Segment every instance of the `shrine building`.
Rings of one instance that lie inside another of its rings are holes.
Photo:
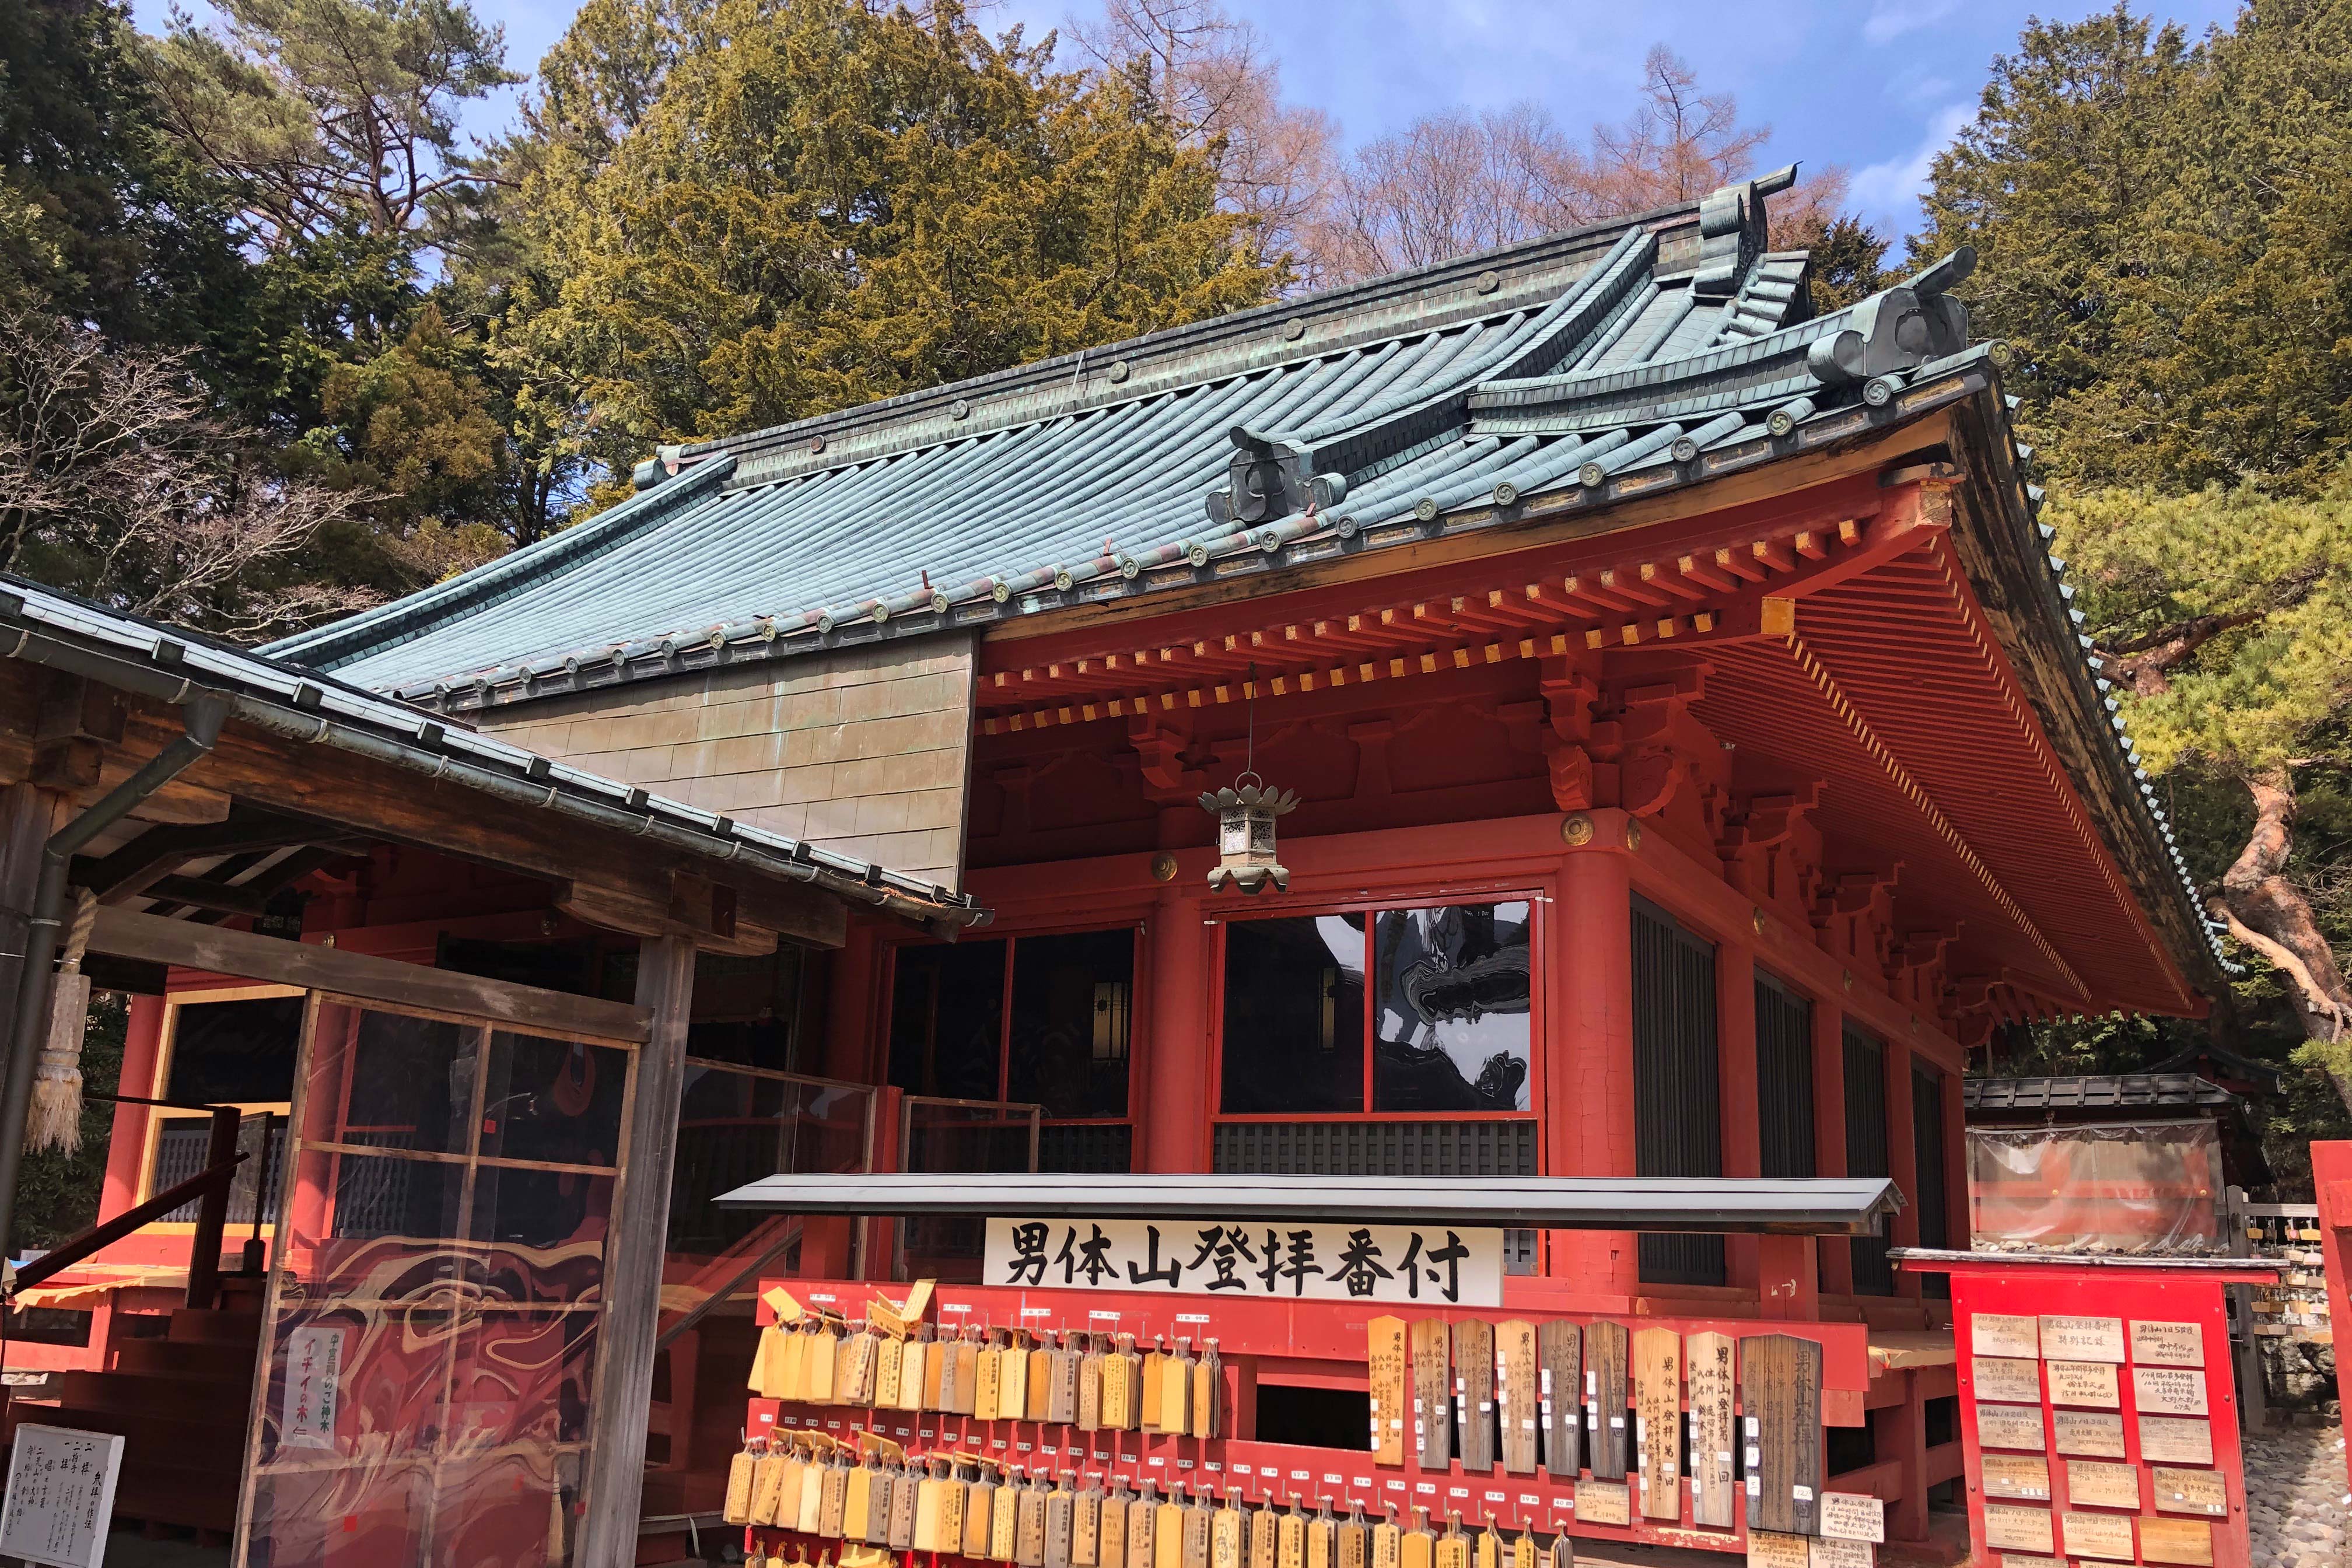
[[[1894,1266],[1889,1247],[1967,1248],[1961,1077],[2003,1025],[2085,1014],[2201,1015],[2221,983],[2217,947],[2087,642],[2002,393],[2002,347],[1969,337],[1964,250],[1843,310],[1817,310],[1807,254],[1767,246],[1780,171],[1680,205],[770,429],[659,451],[619,506],[448,582],[265,649],[253,660],[481,745],[529,788],[605,780],[620,812],[676,802],[698,857],[654,890],[598,885],[606,849],[583,831],[575,867],[346,825],[219,922],[576,999],[645,1005],[644,942],[699,954],[676,980],[677,1071],[593,1077],[581,1050],[514,1062],[499,1104],[569,1163],[491,1215],[486,1131],[442,1199],[421,1195],[457,1102],[428,1025],[321,1033],[341,982],[239,978],[183,955],[134,1005],[121,1094],[275,1114],[279,1182],[234,1211],[280,1269],[257,1319],[259,1383],[239,1532],[258,1563],[362,1563],[297,1516],[391,1521],[390,1461],[515,1402],[550,1414],[505,1430],[521,1481],[499,1562],[573,1562],[598,1509],[635,1511],[648,1563],[717,1521],[743,1431],[802,1419],[751,1368],[774,1289],[816,1316],[934,1279],[937,1331],[1218,1342],[1218,1432],[1137,1458],[1160,1482],[1302,1476],[1304,1505],[1370,1490],[1518,1525],[1527,1472],[1490,1452],[1382,1469],[1367,1311],[1570,1321],[1698,1335],[1781,1335],[1819,1346],[1813,1458],[1828,1491],[1883,1500],[1886,1541],[1939,1552],[1933,1508],[1960,1506],[1959,1373],[1943,1279]],[[570,1338],[512,1386],[451,1350],[442,1394],[385,1401],[368,1435],[291,1423],[282,1391],[305,1315],[292,1260],[341,1246],[375,1258],[303,1279],[353,1303],[348,1370],[427,1368],[359,1326],[444,1309],[451,1287],[581,1304],[644,1295],[645,1352]],[[1389,1247],[1381,1293],[1317,1231],[1299,1273],[1253,1282],[1233,1239],[1348,1224],[1342,1176],[1423,1245],[1477,1220],[1425,1179],[1485,1178],[1497,1276],[1482,1314],[1393,1292],[1429,1275]],[[1601,1542],[1741,1552],[1748,1529],[1662,1458],[1615,1522],[1596,1435],[1584,1502],[1538,1525]],[[623,1230],[577,1128],[617,1116],[627,1079],[630,1161],[669,1160],[661,1267],[583,1290],[546,1283]],[[79,1277],[98,1366],[186,1265],[185,1225],[125,1237]],[[117,1120],[106,1212],[124,1211],[205,1163],[201,1119],[126,1101]],[[1581,1177],[1580,1205],[1513,1224],[1511,1186]],[[903,1172],[947,1198],[793,1199]],[[477,1242],[536,1260],[505,1274],[415,1266]],[[993,1219],[1038,1218],[1020,1275],[999,1267]],[[190,889],[133,886],[109,907],[187,917]],[[1088,1234],[1118,1245],[1118,1273],[1073,1276]],[[303,1490],[356,1443],[370,1463]],[[803,873],[793,914],[761,889]],[[580,1454],[617,1442],[618,1476]]]

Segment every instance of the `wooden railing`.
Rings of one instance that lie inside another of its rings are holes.
[[[89,1092],[89,1100],[205,1112],[212,1118],[205,1165],[200,1172],[87,1231],[14,1272],[11,1294],[39,1285],[194,1199],[199,1205],[191,1246],[185,1303],[194,1309],[214,1306],[219,1289],[220,1263],[230,1192],[239,1165],[249,1156],[236,1147],[242,1115],[236,1108]]]

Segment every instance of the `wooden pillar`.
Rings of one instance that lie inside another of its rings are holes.
[[[1212,944],[1195,902],[1171,885],[1160,889],[1149,921],[1149,1024],[1132,1057],[1133,1112],[1140,1143],[1135,1166],[1148,1172],[1196,1173],[1209,1169],[1211,1152],[1207,1089],[1216,1042],[1209,1037],[1204,1004],[1211,977],[1205,973]]]
[[[1948,1247],[1959,1250],[1972,1249],[1972,1216],[1969,1200],[1969,1174],[1962,1080],[1958,1075],[1939,1072],[1940,1104],[1943,1117]]]
[[[637,1052],[625,1164],[615,1194],[603,1270],[604,1305],[596,1373],[596,1398],[582,1486],[582,1518],[572,1562],[625,1565],[635,1562],[669,1205],[696,950],[688,938],[666,935],[641,942],[635,1002],[652,1012],[650,1038]]]
[[[1918,1201],[1920,1190],[1916,1173],[1916,1141],[1914,1124],[1913,1060],[1907,1043],[1890,1038],[1885,1045],[1889,1168],[1906,1202],[1890,1224],[1890,1244],[1897,1247],[1918,1246]],[[1897,1269],[1895,1276],[1896,1295],[1916,1300],[1922,1296],[1922,1279],[1916,1272]]]
[[[822,1074],[851,1082],[883,1082],[888,1072],[887,1021],[889,998],[883,993],[890,968],[885,948],[871,927],[853,920],[844,946],[828,953],[809,953],[806,963],[828,965]]]
[[[1753,1178],[1761,1176],[1759,1085],[1756,1037],[1754,949],[1747,942],[1727,941],[1718,944],[1716,968],[1719,1116],[1723,1175],[1731,1178]],[[1734,1236],[1727,1238],[1727,1283],[1753,1289],[1758,1284],[1759,1250],[1755,1236]]]
[[[29,919],[37,897],[43,846],[67,810],[63,795],[22,783],[0,789],[0,1019],[14,1019],[29,931]]]
[[[1811,1015],[1817,1173],[1824,1178],[1847,1175],[1842,1011],[1834,1000],[1816,999]],[[1833,1241],[1821,1248],[1822,1291],[1832,1296],[1852,1297],[1853,1290],[1851,1243]]]
[[[1629,863],[1622,851],[1597,846],[1565,856],[1557,920],[1552,921],[1549,962],[1551,1002],[1542,1113],[1545,1174],[1562,1176],[1634,1176],[1636,1166],[1633,1070],[1632,958]],[[1638,1256],[1634,1232],[1577,1231],[1552,1233],[1549,1273],[1588,1290],[1630,1297],[1638,1291]]]
[[[152,1109],[142,1105],[115,1105],[98,1218],[101,1221],[121,1213],[138,1201],[138,1184],[147,1142]],[[116,1085],[93,1084],[88,1087],[137,1096],[158,1097],[163,1089],[158,1072],[162,1053],[165,998],[136,994],[130,1000],[121,1068]]]
[[[1901,1403],[1868,1413],[1874,1450],[1882,1463],[1891,1460],[1896,1468],[1900,1495],[1888,1505],[1886,1526],[1889,1541],[1919,1542],[1928,1538],[1928,1519],[1924,1410],[1916,1371],[1904,1370],[1887,1374],[1903,1380],[1905,1395]]]
[[[1821,1320],[1819,1284],[1822,1249],[1815,1237],[1808,1236],[1768,1235],[1748,1238],[1756,1251],[1759,1314],[1764,1318],[1809,1321]]]

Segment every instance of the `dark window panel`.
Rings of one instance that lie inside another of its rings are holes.
[[[499,1031],[491,1036],[482,1112],[480,1152],[492,1157],[612,1167],[618,1155],[629,1056],[625,1049]]]
[[[1768,1178],[1811,1178],[1817,1174],[1811,1042],[1812,1008],[1810,1000],[1793,994],[1759,973],[1755,984],[1759,1131],[1761,1174]]]
[[[889,1082],[910,1094],[991,1100],[999,1099],[1005,949],[1002,939],[983,942],[902,947],[897,952],[889,1040]]]
[[[1364,917],[1360,913],[1229,922],[1225,928],[1221,1110],[1229,1114],[1360,1113],[1363,1106]]]
[[[1131,927],[1107,931],[1019,938],[1013,944],[1012,1026],[1007,1056],[1008,1100],[1042,1104],[1046,1117],[1063,1119],[1120,1117],[1128,1112],[1129,1030],[1135,965],[1135,935]]]
[[[1529,905],[1515,902],[1391,910],[1378,915],[1375,926],[1377,1002],[1374,1016],[1374,1106],[1380,1112],[1512,1111],[1528,1109],[1531,1052],[1531,953]]]
[[[797,1027],[804,974],[804,951],[786,942],[772,954],[749,956],[698,954],[688,1040],[688,1056],[778,1071],[814,1071]]]
[[[1924,1247],[1943,1249],[1950,1245],[1948,1202],[1949,1190],[1943,1110],[1944,1077],[1933,1069],[1915,1065],[1913,1074],[1914,1141],[1918,1244]],[[1948,1296],[1948,1275],[1931,1274],[1922,1278],[1923,1291],[1931,1297]]]
[[[1632,911],[1636,1173],[1642,1176],[1720,1176],[1722,1170],[1714,949],[1654,907],[1637,900]],[[1727,1279],[1721,1237],[1643,1234],[1639,1238],[1639,1277],[1648,1282],[1720,1286]]]
[[[171,1060],[163,1098],[205,1104],[280,1104],[289,1102],[306,999],[297,996],[184,1004],[175,1010]]]
[[[1882,1177],[1890,1176],[1885,1050],[1881,1041],[1850,1023],[1843,1031],[1847,1174]],[[1854,1289],[1860,1294],[1893,1295],[1894,1273],[1885,1237],[1856,1237],[1851,1244]]]

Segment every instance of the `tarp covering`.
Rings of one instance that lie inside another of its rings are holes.
[[[2217,1206],[2221,1185],[2219,1137],[2214,1122],[2200,1121],[1969,1129],[1971,1226],[1975,1250],[2176,1256],[2214,1254],[2222,1250]]]

